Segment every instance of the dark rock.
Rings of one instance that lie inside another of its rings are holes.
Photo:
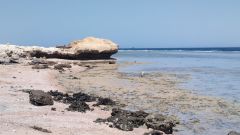
[[[75,111],[82,112],[86,112],[86,110],[90,110],[89,104],[88,106],[85,102],[80,101],[76,101],[72,103],[71,104],[67,109],[69,111]]]
[[[76,101],[72,96],[67,96],[63,98],[62,102],[66,104],[70,104]]]
[[[73,67],[69,64],[56,64],[58,65],[54,65],[54,69],[60,70],[64,70],[64,68],[69,68]]]
[[[49,91],[48,93],[53,96],[53,100],[56,101],[62,102],[65,103],[72,103],[77,101],[90,102],[96,101],[96,97],[83,93],[82,94],[81,92],[75,93],[71,96],[70,96],[67,94],[61,93],[63,92],[53,91]]]
[[[40,90],[31,90],[29,93],[30,103],[37,106],[52,105],[53,105],[53,100],[51,96],[52,95],[48,95],[50,94],[44,92]]]
[[[145,135],[163,135],[163,133],[159,131],[153,130],[153,131],[146,133],[143,134]]]
[[[103,123],[107,122],[107,119],[98,118],[93,122],[99,123]]]
[[[113,108],[112,111],[111,116],[115,116],[122,115],[130,116],[142,118],[146,118],[149,114],[143,111],[138,111],[134,112],[130,111],[117,108]]]
[[[56,108],[54,107],[51,108],[52,111],[56,111]]]
[[[31,57],[44,58],[42,57],[49,58],[67,59],[72,60],[91,60],[106,59],[110,59],[111,55],[112,55],[118,52],[117,50],[109,50],[98,52],[100,51],[94,50],[80,50],[76,51],[73,53],[64,53],[60,51],[51,52],[51,53],[45,51],[39,50],[32,50],[34,51],[30,51],[29,54]]]
[[[138,111],[134,112],[120,109],[116,108],[112,109],[112,111],[111,116],[114,117],[120,118],[121,116],[123,119],[127,119],[133,126],[133,127],[138,128],[138,127],[143,125],[144,124],[144,120],[148,115],[149,114],[143,111]]]
[[[105,120],[103,119],[97,119],[96,122],[110,122],[114,124],[110,126],[120,129],[124,131],[131,131],[134,129],[132,128],[137,128],[143,125],[144,124],[144,120],[148,113],[141,111],[133,112],[125,110],[124,110],[117,108],[113,108],[112,111],[111,116]]]
[[[80,79],[78,77],[74,77],[71,79]]]
[[[50,95],[54,97],[59,96],[63,97],[67,95],[61,92],[56,91],[58,90],[54,91],[52,91],[52,90],[48,92]]]
[[[30,127],[35,130],[36,130],[47,133],[53,133],[51,131],[37,126],[32,126],[34,127]]]
[[[94,66],[87,64],[85,65],[84,66],[84,67],[91,68]]]
[[[130,120],[126,117],[122,117],[116,118],[118,117],[113,117],[113,122],[114,120],[113,125],[114,127],[124,131],[133,131],[134,126],[131,120]]]
[[[11,63],[15,64],[20,63],[15,59],[11,58],[9,61],[9,63]]]
[[[95,101],[96,99],[96,97],[88,95],[88,94],[83,93],[79,92],[80,93],[75,93],[73,94],[73,98],[78,101],[91,102]]]
[[[52,91],[52,90],[48,92],[52,97],[53,95],[53,100],[56,101],[66,103],[73,103],[75,100],[74,101],[73,97],[69,96],[66,92],[65,94],[61,92],[56,91]]]
[[[240,135],[240,133],[235,131],[231,131],[227,134],[230,135]]]
[[[27,64],[32,65],[40,65],[40,64],[52,66],[58,63],[54,61],[49,61],[42,59],[41,59],[36,58],[34,59],[30,62]]]
[[[113,61],[109,61],[109,64],[116,64],[116,61],[114,59]]]
[[[152,115],[148,115],[145,119],[145,123],[148,128],[151,128],[155,130],[159,130],[162,131],[167,134],[172,134],[173,130],[173,127],[180,122],[172,117],[165,116],[160,114],[154,114],[156,115],[150,114]]]
[[[64,96],[62,96],[59,95],[54,97],[53,98],[54,101],[59,101],[63,100]]]
[[[112,105],[110,106],[115,105],[116,105],[116,102],[109,98],[105,98],[99,97],[97,103],[93,105],[95,106],[104,105]]]

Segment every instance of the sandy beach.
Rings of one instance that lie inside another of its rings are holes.
[[[145,127],[136,128],[132,131],[122,131],[118,129],[109,127],[103,123],[101,124],[93,122],[98,118],[106,118],[110,116],[111,111],[102,110],[102,108],[92,106],[93,103],[87,103],[95,110],[84,113],[66,111],[67,105],[55,101],[53,106],[34,106],[29,103],[29,94],[22,90],[42,90],[46,92],[52,90],[56,90],[67,93],[82,92],[112,99],[117,102],[125,105],[125,109],[134,111],[141,110],[151,113],[173,115],[180,121],[180,125],[174,128],[175,130],[173,134],[178,134],[177,130],[185,129],[186,127],[194,129],[197,132],[201,132],[201,128],[198,127],[201,120],[197,119],[188,120],[188,123],[183,123],[183,119],[177,114],[184,113],[192,113],[203,112],[208,114],[208,122],[219,117],[230,117],[238,121],[240,114],[240,107],[229,103],[220,99],[198,95],[186,90],[179,88],[177,84],[187,79],[187,76],[182,76],[180,80],[175,74],[155,73],[150,73],[146,74],[142,77],[138,74],[130,74],[122,73],[117,70],[120,66],[125,66],[138,63],[105,64],[93,62],[83,64],[79,61],[63,60],[58,61],[70,64],[72,67],[60,72],[52,68],[40,69],[32,69],[32,65],[26,64],[27,62],[22,64],[0,65],[0,97],[0,113],[1,117],[0,122],[1,129],[0,134],[47,134],[31,128],[34,126],[40,127],[51,131],[51,134],[67,134],[71,135],[75,134],[88,135],[100,134],[105,135],[109,134],[124,135],[138,135],[152,130]],[[56,111],[52,111],[51,108],[56,108]],[[52,61],[57,61],[53,59]]]

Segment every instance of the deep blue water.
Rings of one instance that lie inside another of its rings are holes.
[[[240,47],[206,47],[204,48],[120,48],[120,50],[166,50],[181,51],[240,51]]]
[[[145,62],[146,64],[135,65],[120,69],[120,71],[125,72],[152,72],[157,71],[188,75],[190,79],[180,85],[200,94],[220,97],[231,101],[240,102],[240,47],[232,47],[230,48],[140,48],[120,49],[118,53],[114,57],[118,59],[119,62],[124,61],[141,62]]]

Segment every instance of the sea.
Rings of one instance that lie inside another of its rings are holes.
[[[179,84],[179,87],[185,88],[195,93],[202,95],[215,97],[223,99],[232,103],[240,104],[240,47],[216,47],[214,48],[121,48],[118,53],[113,56],[115,58],[120,62],[128,62],[145,63],[143,64],[134,64],[130,66],[120,68],[119,71],[121,72],[134,73],[141,73],[156,72],[173,73],[177,75],[187,75],[189,79]],[[226,130],[231,129],[239,130],[240,125],[240,121],[236,121],[232,122],[231,121],[225,122],[222,118],[221,122],[206,126],[209,131],[203,134],[210,134],[219,133],[225,134]],[[182,134],[193,134],[195,132],[182,132]]]

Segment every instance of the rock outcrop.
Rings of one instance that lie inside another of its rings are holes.
[[[0,45],[0,58],[7,59],[25,58],[30,57],[34,57],[41,58],[39,57],[52,58],[66,59],[77,60],[89,60],[106,59],[110,59],[111,55],[117,53],[118,49],[118,45],[109,40],[96,38],[92,37],[89,37],[82,40],[75,41],[70,43],[69,45],[60,47],[49,47],[49,48],[34,46],[25,46],[5,45]]]

